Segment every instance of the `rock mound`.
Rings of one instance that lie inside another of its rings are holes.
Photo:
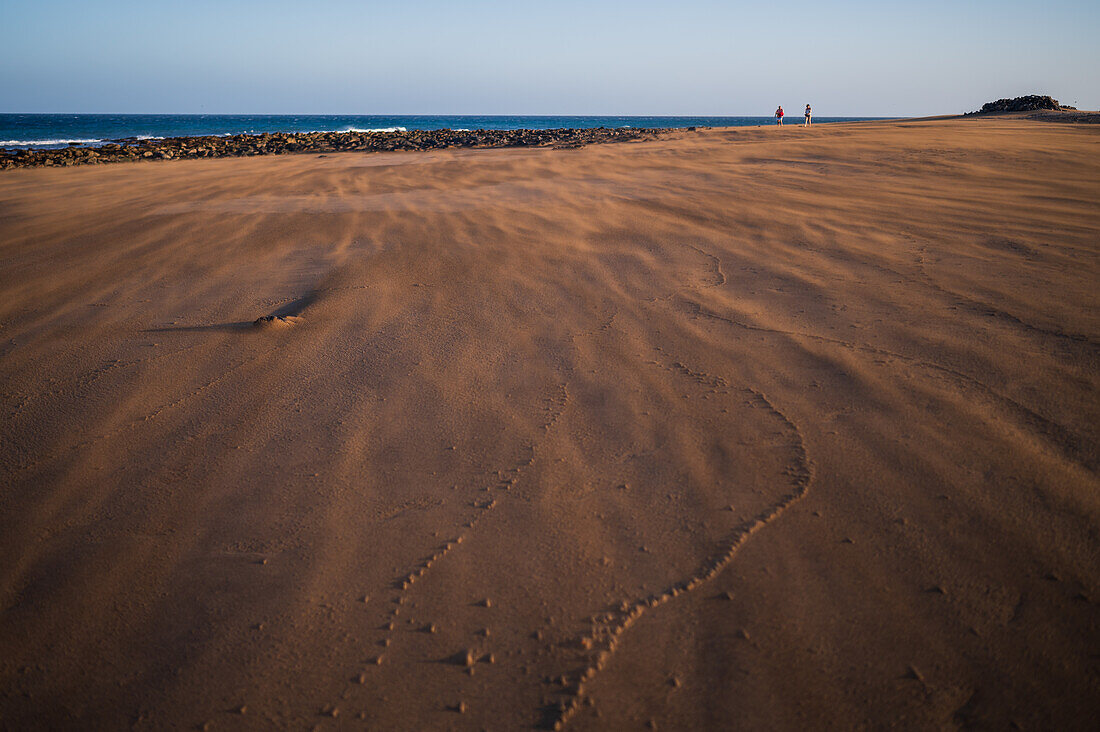
[[[970,114],[975,114],[995,112],[1016,112],[1046,110],[1060,110],[1064,108],[1060,105],[1058,101],[1049,96],[1029,95],[1008,99],[1001,99],[991,102],[985,103],[979,111]]]

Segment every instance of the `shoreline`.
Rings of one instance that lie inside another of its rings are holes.
[[[220,137],[271,134],[407,132],[412,131],[442,131],[467,132],[477,130],[511,131],[515,130],[616,129],[683,129],[691,126],[716,128],[756,126],[773,122],[772,115],[748,116],[697,116],[533,115],[435,115],[413,116],[391,115],[170,115],[140,114],[132,115],[46,114],[34,115],[0,112],[0,149],[59,150],[72,144],[92,148],[105,144],[176,138]],[[844,117],[819,116],[818,122],[868,121],[875,118],[862,116]]]
[[[243,157],[312,153],[408,151],[455,149],[534,147],[573,148],[594,144],[651,140],[670,133],[721,130],[772,128],[774,124],[725,127],[695,125],[680,127],[605,127],[490,129],[366,130],[344,131],[277,132],[161,137],[144,139],[135,137],[116,138],[104,144],[70,143],[67,147],[42,149],[0,147],[0,170],[20,168],[59,167],[134,161]],[[846,119],[814,123],[818,126],[961,120],[1024,120],[1079,125],[1100,124],[1100,113],[1086,110],[1026,111],[1000,111],[917,117]],[[802,127],[797,118],[791,117],[790,127]]]

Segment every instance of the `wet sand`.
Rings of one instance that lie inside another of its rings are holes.
[[[1100,297],[1100,130],[1001,117],[683,132],[652,141],[560,150],[466,150],[182,161],[4,172],[0,180],[0,725],[5,728],[268,729],[525,729],[960,727],[1088,728],[1100,713]]]

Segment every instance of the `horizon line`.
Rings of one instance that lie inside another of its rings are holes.
[[[159,115],[164,116],[351,116],[376,117],[653,117],[676,118],[708,117],[719,118],[756,117],[771,117],[773,112],[758,114],[733,114],[701,113],[695,114],[589,113],[412,113],[374,112],[370,113],[350,112],[337,113],[329,112],[82,112],[70,111],[56,112],[0,111],[0,115],[104,115],[127,116]],[[834,117],[873,117],[881,119],[910,117],[915,115],[893,115],[848,113],[827,115]],[[950,111],[931,114],[956,114]],[[928,112],[920,115],[928,117]]]

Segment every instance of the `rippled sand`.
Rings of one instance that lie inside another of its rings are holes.
[[[680,132],[657,141],[561,150],[474,150],[187,161],[0,173],[0,727],[38,727],[490,729],[776,728],[982,725],[1063,728],[1091,725],[1100,710],[1100,397],[1100,129],[1005,118]]]

